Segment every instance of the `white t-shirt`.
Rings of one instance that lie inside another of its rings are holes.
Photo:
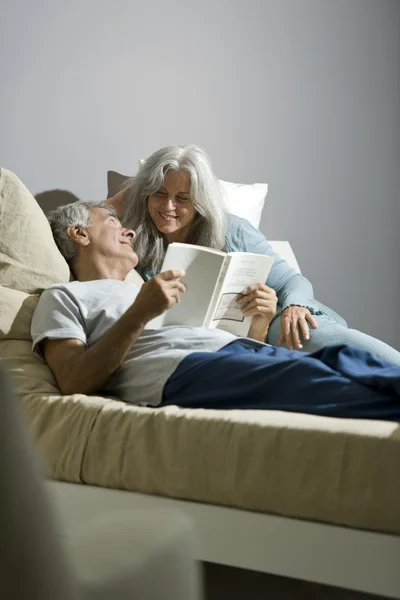
[[[86,282],[76,281],[52,286],[43,292],[33,316],[31,330],[34,352],[42,358],[38,345],[43,339],[78,339],[89,347],[95,344],[115,323],[133,303],[140,290],[132,283],[115,280],[105,279]],[[123,364],[116,371],[102,389],[104,393],[111,394],[129,403],[155,406],[161,403],[164,385],[182,360],[192,352],[210,352],[217,351],[237,338],[230,333],[215,329],[196,328],[183,326],[171,326],[154,330],[150,329],[144,330],[129,352]]]

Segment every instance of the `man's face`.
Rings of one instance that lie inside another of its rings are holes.
[[[92,207],[90,213],[92,222],[91,226],[87,230],[87,234],[91,249],[93,254],[100,255],[107,262],[111,259],[119,258],[121,261],[128,262],[132,269],[138,264],[138,258],[132,247],[132,242],[136,235],[133,230],[124,228],[118,218],[114,213],[105,208],[99,207]]]

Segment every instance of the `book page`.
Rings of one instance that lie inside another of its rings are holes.
[[[249,253],[232,253],[228,255],[230,262],[220,294],[217,302],[215,311],[209,324],[209,328],[217,328],[225,330],[239,336],[246,336],[251,326],[251,317],[245,318],[240,305],[236,302],[235,298],[243,289],[252,284],[260,282],[265,283],[274,260],[273,257]]]
[[[169,245],[167,251],[163,265],[162,272],[171,269],[182,269],[186,270],[186,276],[181,280],[186,287],[186,292],[180,295],[180,303],[175,305],[169,310],[146,325],[146,329],[153,329],[170,325],[184,325],[196,327],[205,327],[205,320],[218,278],[226,257],[225,253],[202,247],[188,244],[174,243]]]

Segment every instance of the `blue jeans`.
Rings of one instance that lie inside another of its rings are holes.
[[[331,345],[339,345],[348,344],[367,351],[374,354],[383,360],[400,366],[400,353],[387,344],[373,337],[354,329],[347,328],[344,319],[342,323],[327,315],[313,317],[317,320],[319,327],[315,330],[310,326],[310,341],[303,341],[303,352],[313,352],[326,346]],[[280,317],[276,317],[272,322],[268,333],[267,342],[275,347],[280,337]]]
[[[351,346],[330,346],[310,354],[254,343],[250,346],[238,340],[216,352],[194,352],[184,359],[170,378],[164,388],[162,405],[176,404],[182,407],[220,409],[257,409],[280,410],[338,417],[400,421],[400,368],[384,361],[369,353]]]

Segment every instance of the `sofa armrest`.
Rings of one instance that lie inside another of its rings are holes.
[[[272,247],[275,252],[288,263],[290,267],[291,267],[299,273],[301,273],[300,267],[297,260],[293,250],[289,242],[287,241],[269,241],[269,243]]]

